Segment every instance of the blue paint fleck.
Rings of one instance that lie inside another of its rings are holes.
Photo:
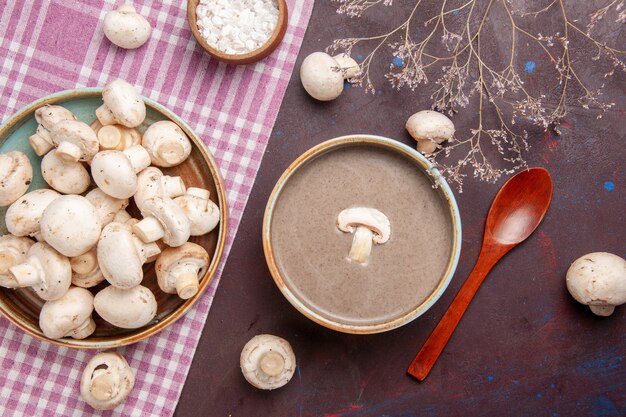
[[[517,380],[513,380],[514,385],[519,385],[519,381]]]
[[[554,383],[552,383],[551,382],[550,387],[554,389],[556,387]]]
[[[453,15],[457,16],[459,14],[459,10],[454,10],[453,13]]]
[[[344,88],[351,88],[351,86],[352,86],[350,82],[346,81],[344,81]]]
[[[376,95],[379,96],[381,96],[383,94],[382,89],[381,91],[380,89],[376,91]]]
[[[392,64],[397,67],[401,67],[404,65],[404,61],[401,57],[395,56],[394,56],[392,60]]]
[[[494,376],[492,375],[488,375],[487,378],[488,381],[492,381],[494,380]]]
[[[538,398],[542,398],[543,394],[542,396],[542,393],[537,393],[536,396]]]
[[[615,184],[611,181],[605,181],[604,183],[604,187],[607,191],[611,191],[615,189]]]
[[[363,59],[363,55],[359,54],[357,54],[356,57],[357,61],[362,61]]]
[[[527,73],[532,74],[536,68],[536,64],[534,61],[530,60],[525,63],[524,68]]]
[[[552,416],[555,417],[559,416],[558,415],[558,413],[556,412],[552,412]]]
[[[618,410],[614,403],[610,399],[603,395],[600,395],[597,399],[593,404],[593,415],[597,417],[614,416],[623,415],[621,412],[625,410]]]
[[[282,136],[282,131],[280,130],[276,130],[275,133],[275,135],[279,137]]]

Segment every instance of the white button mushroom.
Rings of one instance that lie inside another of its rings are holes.
[[[106,37],[114,44],[119,47],[126,49],[135,49],[140,47],[149,39],[151,32],[151,28],[150,24],[144,17],[137,13],[134,7],[130,4],[124,4],[116,10],[109,11],[105,16],[103,26],[103,30]]]
[[[144,120],[146,115],[146,109],[144,101],[134,87],[122,79],[117,79],[106,85],[102,93],[104,104],[96,110],[96,116],[102,125],[120,124],[131,128],[139,126]]]
[[[363,207],[355,207],[343,210],[338,216],[337,221],[337,225],[340,230],[344,232],[354,233],[352,245],[349,254],[349,259],[359,263],[366,263],[371,253],[372,243],[383,244],[388,241],[391,232],[389,219],[383,213],[376,209]]]
[[[594,314],[602,316],[610,316],[616,306],[626,303],[626,261],[619,256],[603,252],[595,252],[583,256],[574,261],[568,270],[566,276],[567,287],[571,295],[579,302],[589,306]]]
[[[80,385],[81,398],[92,407],[98,410],[111,410],[123,403],[131,391],[135,382],[135,378],[132,370],[126,361],[120,354],[113,352],[101,352],[93,357],[87,364],[82,374]]]
[[[96,328],[96,324],[91,316],[93,311],[93,296],[90,291],[83,288],[75,287],[70,287],[66,293],[59,299],[48,301],[44,304],[41,310],[39,320],[39,325],[45,336],[51,339],[59,339],[65,337],[71,337],[75,339],[84,339],[93,333]]]
[[[129,289],[122,289],[112,286],[107,287],[97,293],[94,299],[94,306],[97,313],[105,320],[109,323],[120,328],[133,329],[147,325],[156,316],[157,308],[157,302],[152,292],[144,286],[139,285]]]
[[[109,283],[117,288],[128,289],[140,284],[143,279],[143,272],[142,267],[148,258],[157,255],[161,252],[157,244],[153,243],[145,244],[131,234],[131,226],[124,224],[112,222],[108,224],[103,230],[97,248],[98,263],[102,272]]]
[[[35,118],[39,125],[35,134],[29,137],[29,143],[39,157],[47,153],[54,148],[50,132],[57,123],[64,120],[76,120],[76,118],[71,111],[61,106],[55,105],[50,105],[46,104],[35,111]]]
[[[220,219],[220,212],[219,208],[214,202],[209,199],[211,193],[207,190],[191,186],[183,196],[173,199],[183,210],[190,221],[191,229],[191,236],[200,236],[208,233],[216,227]]]
[[[44,179],[52,188],[61,193],[66,194],[80,194],[87,190],[91,182],[91,178],[85,166],[80,162],[65,162],[58,158],[57,152],[51,151],[44,156],[41,162],[41,172]]]
[[[40,220],[44,211],[49,204],[62,195],[52,189],[38,189],[24,195],[12,204],[8,209],[5,216],[5,221],[7,229],[10,233],[16,236],[30,236],[42,241],[40,231]]]
[[[13,279],[18,283],[17,287],[32,287],[38,296],[45,300],[55,300],[60,298],[66,293],[70,286],[71,282],[71,267],[68,258],[57,252],[54,248],[43,242],[37,242],[32,245],[28,252],[26,260],[20,264],[14,265],[8,269]]]
[[[90,288],[96,286],[105,279],[97,260],[97,248],[92,248],[87,252],[79,256],[70,258],[70,260],[72,271],[72,284],[79,287],[86,288]]]
[[[19,151],[11,151],[5,154],[0,154],[0,207],[8,206],[17,200],[26,192],[32,181],[33,173],[31,164],[27,156],[23,153]]]
[[[96,133],[98,138],[100,150],[117,150],[122,151],[132,146],[139,145],[141,142],[141,133],[135,128],[131,128],[121,125],[110,125],[104,126],[96,119],[91,126]]]
[[[139,173],[137,190],[133,198],[137,207],[140,209],[145,201],[151,198],[157,197],[166,198],[172,198],[184,195],[186,188],[181,176],[168,176],[163,174],[162,171],[155,167],[148,167]]]
[[[174,247],[180,246],[189,240],[190,234],[190,222],[183,210],[177,203],[170,199],[164,199],[156,197],[145,201],[141,209],[143,220],[137,223],[133,227],[133,231],[142,241],[147,243],[156,241],[162,239],[168,245]]]
[[[156,261],[155,269],[158,281],[158,284],[162,291],[172,294],[178,294],[180,298],[185,299],[191,298],[198,292],[199,284],[199,280],[205,273],[209,263],[209,256],[205,249],[194,243],[188,242],[179,247],[165,249],[159,256]]]
[[[80,121],[72,120],[63,120],[54,125],[51,130],[51,135],[52,141],[56,148],[56,156],[64,162],[90,161],[99,149],[98,140],[96,135],[89,125]]]
[[[123,211],[127,207],[129,203],[128,199],[119,199],[111,196],[105,193],[99,188],[95,188],[85,195],[85,196],[92,204],[96,209],[101,220],[101,225],[103,227],[112,222],[118,212]]]
[[[359,64],[344,53],[334,57],[322,52],[314,52],[305,58],[301,66],[300,71],[301,81],[306,91],[314,98],[321,101],[328,101],[337,98],[343,91],[345,79],[356,77],[360,72]]]
[[[448,117],[438,112],[429,110],[425,110],[413,114],[407,121],[405,126],[410,135],[417,141],[417,150],[423,153],[429,154],[433,153],[442,142],[453,139],[455,128],[453,123]]]
[[[20,285],[12,278],[14,277],[8,272],[11,267],[22,263],[26,261],[28,251],[34,242],[30,239],[23,237],[19,237],[8,234],[0,237],[0,286],[11,288],[16,288]]]
[[[294,374],[296,367],[296,360],[295,355],[290,345],[286,340],[279,337],[267,334],[262,334],[254,337],[245,345],[241,353],[240,362],[242,372],[246,380],[255,387],[266,390],[270,390],[282,387],[288,383]]]
[[[178,165],[187,159],[191,152],[191,144],[188,137],[178,125],[171,121],[163,120],[154,123],[147,128],[142,137],[142,144],[148,151],[153,165],[161,167],[172,167]]]
[[[147,152],[141,145],[137,145],[122,151],[102,151],[96,154],[91,163],[91,171],[94,181],[102,191],[111,196],[120,199],[128,199],[136,193],[138,184],[137,174],[150,165],[150,158]]]
[[[76,195],[66,195],[57,198],[45,208],[40,223],[41,233],[45,241],[62,254],[69,257],[73,257],[81,255],[88,251],[97,244],[101,231],[101,220],[95,207],[84,197]]]

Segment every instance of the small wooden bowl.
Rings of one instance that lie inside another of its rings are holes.
[[[200,139],[182,119],[161,105],[144,97],[146,105],[146,120],[137,128],[142,132],[151,124],[160,120],[170,120],[179,125],[192,142],[192,153],[186,161],[175,167],[162,169],[166,175],[182,177],[187,187],[201,187],[209,190],[211,200],[217,204],[221,211],[220,224],[208,235],[193,237],[189,240],[206,248],[210,258],[210,263],[205,274],[201,279],[198,293],[186,301],[173,294],[165,294],[158,286],[153,263],[144,265],[144,279],[141,284],[151,289],[156,298],[158,306],[156,317],[146,326],[136,329],[121,329],[107,323],[94,312],[93,317],[97,325],[96,331],[86,339],[80,340],[70,338],[48,339],[38,326],[39,313],[44,303],[31,288],[11,289],[0,287],[0,313],[23,330],[35,337],[62,346],[87,349],[107,349],[138,342],[163,330],[185,314],[194,303],[201,298],[217,270],[226,241],[227,223],[227,209],[224,185],[216,163]],[[49,187],[44,180],[39,169],[41,160],[29,146],[28,137],[34,133],[37,127],[33,111],[46,104],[57,104],[67,108],[75,114],[78,119],[89,124],[95,120],[95,111],[102,103],[102,88],[84,88],[59,92],[36,101],[19,111],[0,126],[0,154],[15,150],[23,152],[28,156],[33,167],[33,179],[28,191]],[[8,234],[4,220],[7,207],[1,207],[0,212],[0,235]],[[130,198],[131,204],[127,209],[133,217],[140,217],[139,212]],[[106,281],[90,289],[94,294],[107,285]]]
[[[279,9],[279,18],[275,29],[272,35],[264,45],[254,51],[244,54],[226,54],[210,46],[200,33],[197,24],[197,20],[196,9],[200,0],[188,0],[187,11],[188,22],[192,32],[197,41],[208,54],[217,59],[228,64],[239,65],[243,65],[256,62],[268,56],[275,50],[282,40],[286,31],[288,22],[288,12],[286,0],[277,0]]]

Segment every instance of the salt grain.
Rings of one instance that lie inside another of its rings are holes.
[[[249,53],[263,46],[269,39],[277,26],[279,14],[277,0],[201,0],[196,8],[197,24],[201,34],[209,45],[227,54],[236,55]]]

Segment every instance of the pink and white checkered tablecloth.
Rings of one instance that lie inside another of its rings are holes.
[[[0,0],[0,118],[4,120],[28,103],[54,92],[77,87],[102,86],[112,79],[122,78],[138,87],[141,93],[168,107],[183,118],[203,139],[219,165],[225,181],[231,218],[224,261],[229,252],[297,57],[313,6],[313,0],[289,0],[289,27],[282,43],[272,55],[260,63],[241,67],[227,66],[209,58],[195,42],[186,22],[186,0],[136,0],[133,5],[154,26],[151,38],[142,48],[132,51],[118,49],[104,38],[101,26],[105,13],[122,1],[110,0]],[[95,352],[58,347],[33,338],[0,317],[0,416],[80,416],[94,415],[94,411],[79,398],[79,381],[84,365]],[[147,340],[119,350],[136,371],[136,386],[124,405],[105,415],[144,416],[170,416],[175,409],[219,281],[223,263],[215,280],[201,299],[184,317],[161,333]]]

